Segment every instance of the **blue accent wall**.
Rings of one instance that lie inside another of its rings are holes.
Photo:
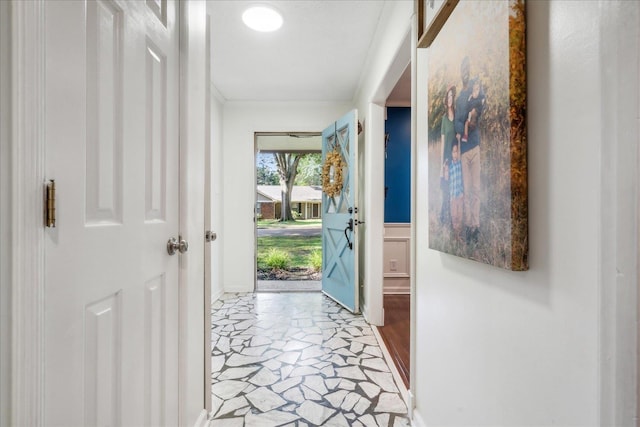
[[[411,107],[387,107],[387,119],[385,123],[385,133],[389,135],[386,151],[385,168],[385,191],[386,189],[384,223],[410,223],[410,215],[411,165]]]

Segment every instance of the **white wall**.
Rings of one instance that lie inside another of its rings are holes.
[[[11,235],[10,196],[11,192],[8,180],[11,175],[11,154],[9,150],[9,139],[11,132],[10,123],[11,119],[10,108],[11,103],[10,58],[10,2],[0,2],[0,320],[0,427],[6,427],[10,426],[11,388],[11,312],[11,291],[10,287],[11,279],[10,262],[11,258],[8,253],[11,248]]]
[[[611,372],[604,371],[601,353],[620,360],[615,348],[608,352],[601,348],[604,330],[613,325],[604,315],[611,309],[601,305],[615,292],[617,259],[608,260],[601,245],[612,239],[619,252],[632,251],[635,259],[637,237],[624,242],[610,236],[631,233],[633,220],[618,223],[605,212],[626,207],[635,212],[635,191],[626,194],[631,200],[613,199],[613,204],[604,205],[616,181],[607,177],[611,167],[617,180],[616,163],[604,163],[608,151],[616,149],[616,117],[631,119],[633,126],[629,154],[633,159],[630,172],[637,184],[638,50],[638,4],[634,2],[527,2],[528,81],[529,251],[530,271],[509,272],[428,249],[426,118],[427,50],[418,51],[417,118],[417,167],[416,232],[417,237],[416,304],[416,349],[415,386],[415,425],[598,425],[602,420],[616,425],[633,425],[631,418],[604,417],[611,405],[600,402],[602,392],[622,393],[620,376],[633,383],[635,362],[624,362]],[[627,99],[615,97],[603,85],[609,64],[604,60],[616,50],[601,35],[608,32],[632,39],[631,46],[614,59],[636,65],[618,75],[611,85],[627,87]],[[635,260],[632,266],[622,263],[623,273],[634,278],[623,286],[635,288]],[[603,12],[622,9],[615,20],[605,21]],[[614,329],[614,343],[628,332]],[[606,109],[617,111],[611,121]],[[629,313],[628,323],[635,321],[635,313]],[[600,385],[610,379],[609,391]],[[613,275],[603,274],[613,264]]]
[[[411,55],[410,50],[402,48],[410,28],[414,5],[414,0],[395,0],[385,3],[380,22],[370,48],[369,54],[355,99],[357,107],[361,113],[361,117],[365,118],[368,102],[374,102],[383,105],[409,62]]]
[[[640,97],[640,6],[636,1],[625,4],[603,2],[604,7],[599,11],[601,23],[600,50],[600,64],[602,76],[602,127],[600,217],[601,238],[600,253],[600,366],[601,376],[600,393],[602,400],[601,425],[636,425],[638,373],[637,369],[638,347],[638,209],[638,173],[640,137],[640,116],[638,112]]]
[[[320,132],[336,119],[353,108],[351,103],[303,103],[283,102],[263,103],[241,102],[225,102],[223,114],[222,183],[224,190],[222,195],[221,258],[223,285],[226,292],[244,292],[253,291],[255,279],[255,246],[251,247],[247,242],[255,242],[254,206],[255,196],[255,175],[254,132],[306,131]]]

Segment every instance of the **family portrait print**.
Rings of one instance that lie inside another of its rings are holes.
[[[526,149],[526,81],[525,0],[469,1],[462,0],[457,5],[429,48],[428,59],[428,160],[429,248],[511,270],[528,270],[527,176]]]

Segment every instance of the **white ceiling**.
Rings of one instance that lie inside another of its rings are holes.
[[[386,106],[393,107],[407,107],[411,105],[411,63],[406,68],[388,97],[386,102]]]
[[[267,0],[258,3],[271,5],[283,15],[284,23],[281,29],[272,33],[258,33],[246,27],[241,20],[242,12],[250,5],[256,5],[256,1],[236,0],[232,1],[215,0],[208,2],[211,14],[212,72],[213,83],[225,100],[242,101],[351,101],[356,93],[367,55],[384,6],[384,0]]]

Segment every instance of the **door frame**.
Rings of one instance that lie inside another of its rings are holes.
[[[11,291],[10,286],[11,278],[10,259],[11,249],[9,241],[11,231],[10,194],[11,162],[9,158],[11,154],[9,145],[11,138],[11,72],[10,63],[11,51],[10,47],[11,35],[10,29],[11,15],[10,4],[6,2],[0,2],[0,123],[3,123],[0,127],[0,426],[10,426],[11,366]]]
[[[417,55],[416,39],[417,27],[415,12],[407,23],[404,36],[397,48],[393,58],[377,87],[367,107],[367,119],[365,123],[366,148],[365,152],[367,169],[366,178],[365,219],[368,225],[365,241],[365,278],[367,282],[365,300],[364,315],[370,323],[381,327],[384,323],[384,255],[383,251],[384,241],[384,192],[380,191],[384,186],[384,175],[372,173],[384,169],[384,146],[375,143],[385,139],[386,100],[407,66],[411,66],[411,166],[413,171],[411,177],[410,270],[410,367],[416,367],[415,344],[416,337],[415,328],[416,301],[415,297],[416,253],[416,172],[417,168],[416,137],[417,120],[416,111]],[[415,369],[411,368],[409,377],[410,384],[406,397],[408,416],[412,419],[415,384]],[[370,147],[379,147],[376,151]]]
[[[180,132],[180,216],[179,225],[180,233],[189,243],[188,256],[180,258],[179,347],[179,425],[207,425],[208,413],[205,407],[208,403],[205,394],[205,344],[206,340],[204,322],[210,318],[205,308],[204,250],[205,240],[205,196],[204,192],[206,131],[205,123],[209,119],[206,115],[206,99],[209,95],[206,71],[207,23],[206,2],[202,0],[178,1],[180,68],[179,124]]]
[[[412,88],[415,75],[412,40],[412,22],[408,21],[403,40],[398,46],[394,57],[378,86],[368,106],[367,117],[365,121],[365,146],[368,147],[365,151],[367,170],[365,171],[366,181],[365,213],[368,226],[365,239],[365,278],[367,282],[365,289],[365,305],[363,311],[368,321],[377,326],[382,326],[384,322],[384,310],[383,305],[384,283],[383,277],[384,257],[383,251],[384,237],[384,194],[381,190],[384,186],[384,175],[377,172],[384,169],[384,146],[375,142],[384,140],[386,111],[385,103],[391,91],[403,73],[409,63],[412,67]],[[412,231],[411,254],[411,283],[413,283],[415,274],[415,263],[413,259],[415,251],[414,225],[415,219],[413,204],[415,196],[413,189],[415,185],[412,177],[412,190],[411,227]],[[412,160],[415,155],[414,151],[415,142],[415,123],[414,108],[412,112],[412,130],[411,134]],[[379,147],[375,151],[372,147]],[[411,103],[415,105],[413,98]]]
[[[204,292],[203,310],[205,314],[204,319],[204,373],[204,408],[208,414],[212,409],[211,388],[210,376],[206,374],[211,372],[211,358],[210,354],[212,321],[209,313],[211,309],[212,263],[211,264],[212,243],[205,241],[204,252],[204,276],[203,280]],[[204,186],[204,223],[205,233],[212,230],[212,163],[211,153],[212,147],[212,135],[211,96],[207,91],[205,99],[205,154],[204,159],[205,163]],[[205,87],[209,87],[211,79],[211,16],[208,10],[206,14],[205,47]]]
[[[11,113],[12,134],[7,146],[11,153],[12,167],[7,198],[11,217],[11,237],[8,242],[3,240],[3,251],[10,248],[11,260],[11,339],[11,416],[10,425],[44,426],[44,349],[45,249],[43,218],[43,195],[45,147],[44,81],[45,63],[44,4],[41,0],[30,2],[11,1],[10,5],[11,35],[11,72],[12,86]]]
[[[10,254],[11,327],[10,350],[11,354],[10,405],[9,425],[44,426],[44,368],[45,352],[44,343],[45,283],[45,237],[43,221],[43,190],[45,179],[45,152],[47,143],[45,132],[45,23],[44,0],[9,2],[10,38],[11,102],[6,116],[10,116],[11,134],[8,141],[2,140],[2,149],[11,153],[11,169],[7,184],[1,187],[2,213],[8,212],[11,219],[11,239],[0,239],[2,251]],[[207,410],[198,410],[197,419],[187,420],[197,412],[190,408],[189,401],[201,408],[205,407],[204,388],[186,381],[204,372],[204,362],[194,373],[184,367],[191,365],[186,359],[195,356],[191,345],[197,340],[197,347],[202,347],[202,339],[185,332],[194,320],[181,318],[179,337],[181,359],[179,363],[180,389],[180,424],[206,425]],[[178,8],[180,14],[181,36],[191,36],[190,42],[204,49],[200,12],[205,3],[192,0]],[[180,312],[204,316],[201,298],[188,298],[181,289]],[[193,267],[184,267],[181,262],[180,284],[192,293],[192,282],[201,290],[203,280],[196,280]],[[180,117],[180,128],[187,127],[183,122],[185,118],[190,118],[195,108],[197,118],[205,112],[196,95],[186,95],[180,104],[190,107],[190,115]],[[185,145],[181,134],[181,156],[200,156],[199,147],[191,141],[198,140],[197,132],[191,133]],[[192,201],[181,208],[181,232],[185,220],[199,215],[193,210],[199,203]],[[181,74],[181,80],[189,80],[188,84],[180,83],[182,88],[200,87],[203,82],[190,78],[204,70],[194,71],[192,66],[188,75]],[[192,246],[197,246],[204,242],[202,230],[191,228]],[[187,62],[196,61],[187,49],[181,61]],[[188,178],[185,184],[194,178],[187,172],[181,172],[181,179]],[[196,356],[200,359],[202,352],[198,352]],[[195,23],[193,34],[190,27]]]
[[[257,206],[258,202],[257,187],[257,154],[261,151],[259,138],[262,137],[280,137],[285,138],[297,135],[300,137],[322,137],[322,132],[306,131],[253,131],[253,180],[254,184],[253,191],[253,228],[254,232],[253,247],[253,266],[254,272],[252,293],[258,291],[258,272],[257,268],[258,244]],[[296,150],[289,151],[279,146],[270,151],[267,147],[263,147],[262,151],[267,152],[285,152],[305,153],[303,154],[321,152],[320,150],[306,148],[301,150]],[[276,212],[275,203],[274,204],[274,217]]]

